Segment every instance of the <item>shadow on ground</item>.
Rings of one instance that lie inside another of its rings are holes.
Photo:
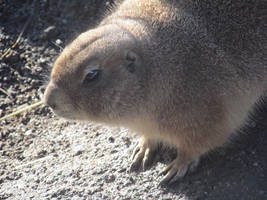
[[[197,170],[187,176],[182,180],[174,185],[166,187],[163,190],[176,194],[185,194],[189,199],[222,200],[234,200],[238,199],[247,200],[258,200],[267,199],[267,143],[266,124],[267,112],[258,112],[254,122],[249,121],[252,126],[246,126],[242,132],[225,148],[219,149],[215,152],[212,152],[202,158],[201,162]]]

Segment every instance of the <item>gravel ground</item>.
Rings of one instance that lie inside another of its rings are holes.
[[[101,124],[70,122],[55,117],[47,107],[41,107],[19,115],[11,119],[0,121],[0,199],[142,199],[227,200],[260,200],[267,199],[267,160],[266,109],[259,112],[255,121],[246,128],[246,132],[229,144],[227,148],[219,149],[209,154],[203,158],[197,170],[174,185],[163,187],[158,185],[161,178],[158,173],[174,156],[171,150],[164,150],[157,155],[155,164],[148,171],[136,173],[129,173],[130,156],[138,137],[133,133],[123,128],[102,126]],[[0,62],[0,117],[40,100],[42,95],[43,87],[47,81],[50,69],[61,48],[67,44],[77,35],[83,31],[96,25],[111,1],[103,0],[72,0],[66,1],[30,0],[24,1],[8,0],[0,0],[0,57],[15,43],[24,27],[25,30],[18,44]]]

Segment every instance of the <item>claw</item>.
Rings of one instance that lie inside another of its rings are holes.
[[[157,148],[157,146],[155,142],[145,138],[142,138],[141,140],[136,147],[133,152],[132,159],[132,163],[130,169],[131,173],[133,171],[137,171],[138,169],[142,167],[143,170],[146,170],[151,164],[154,157],[154,153]]]
[[[177,172],[176,171],[176,175],[172,177],[170,181],[169,180],[169,184],[171,184],[177,181],[185,176],[188,170],[188,168],[186,167],[181,169]]]
[[[131,160],[135,160],[134,159],[136,155],[140,150],[139,144],[138,146],[137,144],[132,154],[131,159]]]
[[[143,159],[144,155],[144,151],[142,148],[138,150],[137,153],[135,152],[134,151],[135,155],[133,157],[133,161],[131,165],[130,170],[131,172],[136,171],[139,169]]]
[[[199,162],[199,158],[194,161],[191,161],[183,162],[184,158],[183,156],[179,157],[178,157],[173,161],[166,167],[160,172],[160,175],[165,175],[161,182],[160,181],[160,185],[172,184],[185,176],[189,169],[191,171],[196,169],[196,165],[197,166]],[[189,160],[188,158],[184,160]]]
[[[173,162],[170,164],[162,170],[159,174],[161,176],[162,175],[166,175],[172,166],[173,164]]]
[[[143,170],[143,171],[147,170],[152,163],[154,157],[153,152],[152,153],[150,148],[147,148],[145,151],[145,152],[142,164]]]
[[[176,171],[175,170],[171,170],[167,172],[167,173],[161,181],[160,183],[161,185],[165,185],[169,183],[175,175],[176,173]]]

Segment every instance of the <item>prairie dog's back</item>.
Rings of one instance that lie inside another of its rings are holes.
[[[193,71],[196,64],[201,68],[207,67],[210,72],[209,76],[215,76],[218,80],[221,72],[221,76],[231,75],[235,74],[234,79],[243,77],[248,80],[253,75],[264,78],[266,74],[261,72],[266,71],[267,61],[267,17],[265,14],[267,10],[264,1],[256,1],[251,0],[239,1],[232,0],[228,1],[207,0],[203,1],[183,0],[178,1],[170,0],[158,0],[144,1],[133,0],[129,1],[123,1],[112,14],[105,19],[102,24],[115,23],[127,30],[142,42],[146,47],[148,57],[157,52],[157,56],[154,56],[153,60],[156,65],[167,65],[166,60],[170,68],[173,65],[176,69],[180,63],[189,62],[185,68],[181,67],[189,73]],[[207,65],[214,65],[218,66],[216,69],[208,68]],[[189,59],[194,55],[195,59]],[[165,57],[169,59],[161,59]],[[202,62],[205,65],[201,66]]]
[[[185,119],[195,121],[200,117],[214,114],[206,119],[212,123],[212,117],[217,118],[216,110],[218,106],[226,119],[224,126],[228,126],[227,131],[231,132],[242,124],[251,108],[266,90],[267,80],[267,25],[266,6],[262,0],[256,2],[252,0],[238,1],[233,0],[229,1],[206,0],[202,1],[184,0],[177,1],[171,0],[162,0],[143,1],[134,0],[122,2],[114,13],[105,19],[103,24],[114,23],[126,29],[137,38],[142,41],[144,56],[153,67],[147,69],[151,77],[147,82],[150,88],[151,106],[159,116],[165,118],[170,122],[164,122],[168,128],[171,123],[186,124]],[[174,118],[182,112],[181,120]],[[215,111],[204,112],[213,106]],[[133,20],[138,26],[132,25]],[[163,106],[164,102],[169,102]]]

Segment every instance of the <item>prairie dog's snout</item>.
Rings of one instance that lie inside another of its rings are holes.
[[[69,97],[65,93],[62,88],[52,82],[50,82],[47,87],[44,94],[44,101],[45,105],[49,106],[53,111],[53,112],[59,116],[70,119],[73,119],[73,116],[75,116],[75,110],[72,105],[73,105],[70,101]]]
[[[49,83],[49,84],[46,89],[44,95],[44,101],[45,105],[46,105],[53,109],[53,110],[57,109],[58,105],[56,104],[58,104],[57,97],[58,99],[59,88],[57,87],[58,86],[52,83]]]

